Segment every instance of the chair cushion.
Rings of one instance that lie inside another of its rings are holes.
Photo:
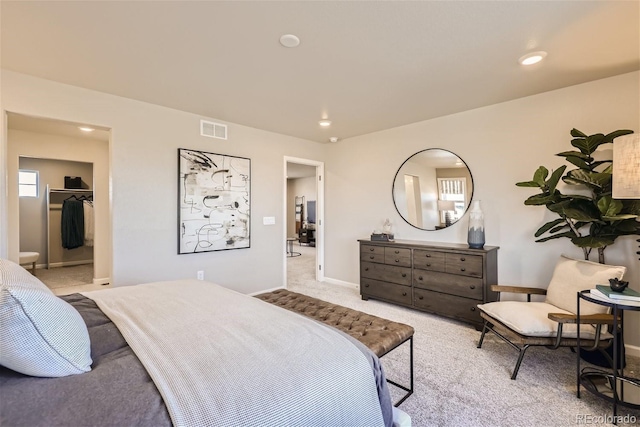
[[[91,370],[90,340],[85,322],[75,308],[55,295],[39,280],[17,264],[0,258],[0,364],[15,371],[28,375],[42,377],[59,377],[82,373]]]
[[[522,335],[534,337],[554,337],[557,335],[558,323],[547,318],[549,313],[555,313],[572,314],[548,303],[540,302],[500,301],[477,305],[481,310],[488,315],[513,330]],[[591,339],[595,338],[595,328],[590,325],[582,325],[580,330],[581,338],[587,339]],[[577,335],[577,329],[575,324],[564,324],[562,336],[565,338],[575,338]],[[605,339],[611,338],[611,335],[603,332],[600,338]]]
[[[562,255],[557,263],[547,290],[546,302],[575,314],[577,301],[577,292],[592,289],[598,284],[608,285],[611,278],[622,279],[627,267],[602,264],[589,261],[572,259]],[[580,305],[582,315],[607,313],[608,307],[582,301]]]

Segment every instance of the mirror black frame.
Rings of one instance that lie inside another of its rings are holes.
[[[410,156],[401,164],[396,173],[393,180],[391,189],[394,206],[400,217],[408,224],[417,229],[425,231],[436,231],[447,228],[456,223],[466,214],[470,207],[475,189],[475,185],[472,173],[468,165],[461,157],[449,150],[440,148],[428,148],[417,152]],[[458,158],[466,168],[469,174],[471,189],[469,198],[466,201],[466,205],[463,214],[456,220],[449,225],[435,228],[433,229],[420,227],[415,224],[412,224],[400,211],[395,195],[395,188],[399,173],[405,165],[409,161],[416,156],[427,151],[431,151],[432,150],[437,150],[446,152]]]

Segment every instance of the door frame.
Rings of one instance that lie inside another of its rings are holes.
[[[313,160],[287,156],[284,156],[283,167],[283,196],[282,219],[284,217],[282,235],[282,249],[281,253],[284,254],[283,263],[283,275],[285,289],[287,285],[287,262],[286,249],[287,229],[287,164],[290,163],[314,166],[316,170],[316,184],[317,188],[316,197],[316,229],[315,233],[316,243],[316,260],[315,275],[316,281],[322,282],[325,276],[324,259],[324,228],[325,224],[324,217],[324,185],[325,181],[324,174],[324,162]]]

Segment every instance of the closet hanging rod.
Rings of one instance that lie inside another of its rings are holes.
[[[93,192],[93,190],[91,189],[51,189],[49,190],[52,194],[53,192],[62,193],[70,193],[89,192]]]

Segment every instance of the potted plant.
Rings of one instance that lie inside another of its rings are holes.
[[[618,130],[607,135],[601,134],[587,135],[574,128],[571,132],[572,138],[571,145],[578,150],[567,151],[556,154],[577,168],[566,171],[567,165],[562,166],[549,175],[549,170],[542,165],[537,169],[531,181],[517,182],[516,186],[540,188],[540,192],[525,200],[525,205],[542,206],[557,214],[558,218],[548,222],[539,228],[535,233],[536,243],[566,237],[575,245],[581,248],[587,261],[593,249],[597,249],[599,263],[605,263],[604,250],[615,242],[618,237],[625,235],[640,235],[640,223],[636,219],[640,214],[640,200],[617,200],[612,198],[612,160],[596,160],[592,155],[602,144],[613,143],[616,137],[633,133],[631,130]],[[580,193],[570,194],[563,194],[557,187],[560,179],[571,188],[575,188]]]

